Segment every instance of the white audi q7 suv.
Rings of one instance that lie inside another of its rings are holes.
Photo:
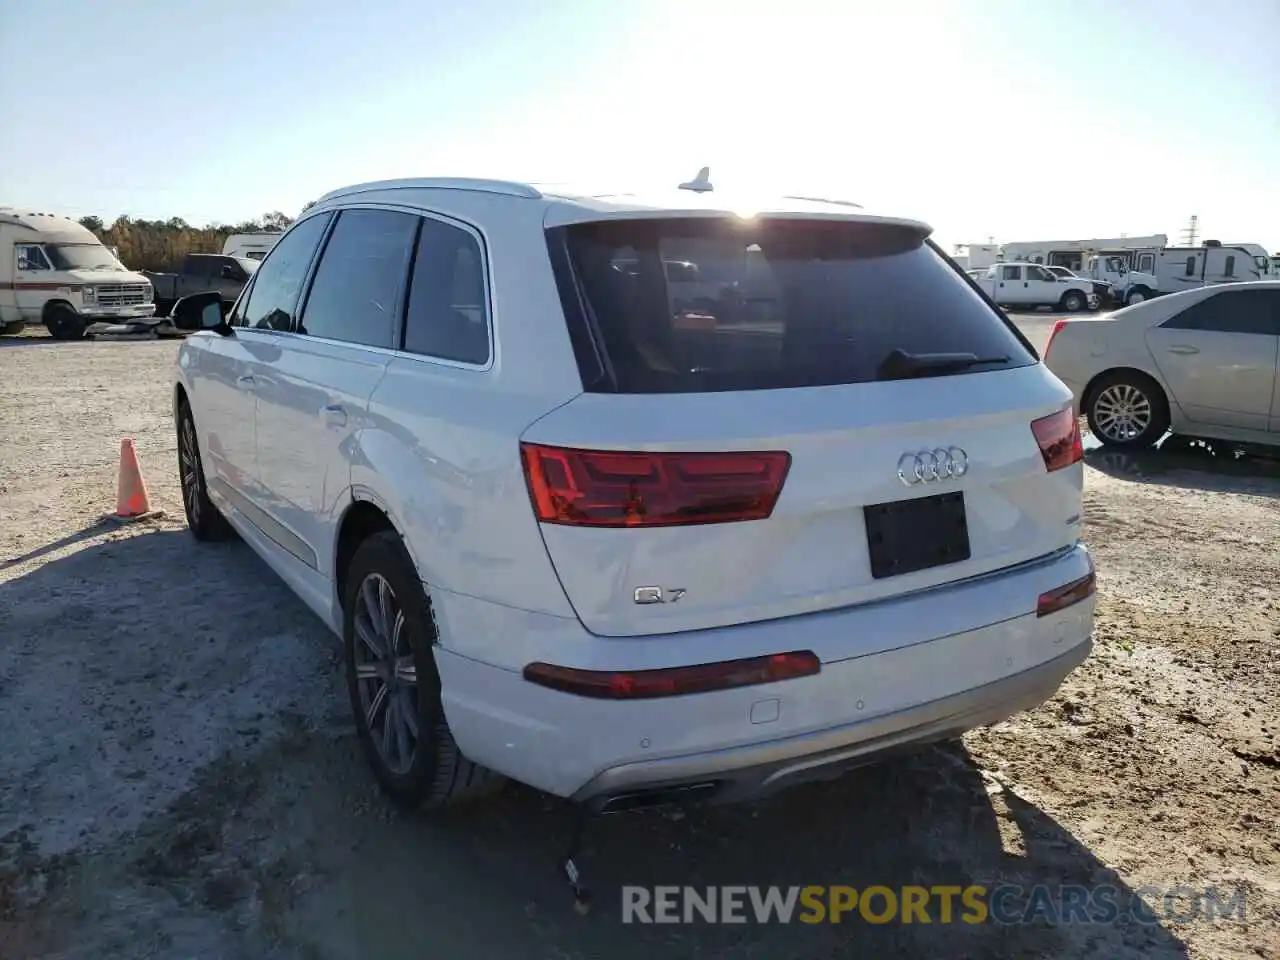
[[[275,244],[225,320],[206,295],[183,301],[174,322],[197,329],[181,347],[172,391],[188,525],[201,541],[238,533],[342,640],[354,719],[375,777],[402,806],[438,806],[508,777],[605,811],[679,793],[705,800],[741,799],[846,769],[891,749],[945,739],[1044,702],[1091,650],[1094,567],[1081,539],[1082,447],[1070,391],[1046,369],[1025,339],[930,238],[927,225],[832,202],[788,198],[751,208],[719,194],[678,190],[661,197],[579,195],[482,180],[410,179],[358,185],[327,194]],[[698,297],[685,297],[668,263],[696,267]]]

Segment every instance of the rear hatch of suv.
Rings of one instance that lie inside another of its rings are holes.
[[[1051,554],[1077,541],[1081,495],[1080,439],[1067,390],[1046,371],[1025,339],[928,240],[922,224],[853,216],[824,219],[648,216],[558,225],[547,230],[550,251],[585,392],[531,425],[522,438],[521,451],[531,496],[551,561],[582,624],[598,636],[629,637],[727,626],[872,602],[982,575]],[[696,266],[696,284],[664,266],[674,262]]]

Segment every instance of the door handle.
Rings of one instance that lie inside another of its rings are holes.
[[[244,388],[252,388],[256,382],[252,375],[244,375],[237,378],[236,382],[237,386]]]
[[[1167,348],[1167,351],[1174,354],[1186,355],[1197,354],[1199,351],[1197,347],[1190,345],[1173,345]]]
[[[321,408],[321,414],[327,425],[334,426],[342,426],[346,424],[347,418],[345,408],[339,404],[330,404]]]

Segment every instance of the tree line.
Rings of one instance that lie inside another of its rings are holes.
[[[178,216],[167,220],[146,220],[120,216],[108,226],[98,217],[88,216],[79,219],[79,223],[95,234],[104,245],[117,248],[119,258],[129,269],[161,272],[177,270],[188,253],[221,253],[225,239],[232,234],[285,230],[295,219],[277,210],[257,219],[231,225],[213,224],[202,227],[193,226]]]

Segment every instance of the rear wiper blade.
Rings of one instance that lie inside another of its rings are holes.
[[[981,356],[971,353],[930,353],[912,354],[897,348],[886,357],[877,368],[878,379],[901,379],[922,376],[926,376],[967,369],[976,366],[990,364],[1002,364],[1010,362],[1010,356]]]

